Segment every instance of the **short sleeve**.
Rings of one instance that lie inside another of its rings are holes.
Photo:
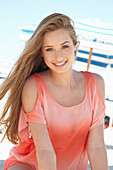
[[[96,82],[96,80],[94,80],[94,84],[93,95],[93,99],[92,103],[93,101],[92,106],[92,120],[91,124],[90,129],[91,130],[96,127],[104,123],[105,111],[106,108],[104,103],[100,95]]]
[[[19,120],[19,124],[18,128],[19,134],[19,138],[27,141],[29,138],[29,129],[28,122],[36,123],[45,124],[46,126],[46,121],[43,108],[43,97],[41,92],[40,83],[40,81],[38,85],[37,77],[36,79],[35,75],[33,75],[34,78],[37,85],[38,91],[38,97],[34,107],[32,111],[33,112],[27,113],[25,113],[23,109],[23,107],[21,107],[20,115]]]

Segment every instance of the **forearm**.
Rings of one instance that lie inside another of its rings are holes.
[[[95,148],[89,148],[88,151],[88,155],[91,168],[91,170],[108,170],[108,165],[107,156],[106,149],[103,145],[103,147]]]
[[[37,151],[37,156],[38,166],[39,170],[56,170],[56,156],[54,152],[43,150],[39,150],[41,151]]]

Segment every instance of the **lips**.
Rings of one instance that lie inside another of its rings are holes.
[[[61,62],[55,63],[53,64],[57,67],[61,67],[65,65],[67,61],[63,61]]]

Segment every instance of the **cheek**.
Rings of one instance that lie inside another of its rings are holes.
[[[44,60],[47,65],[51,62],[51,57],[49,57],[45,55],[44,56]]]
[[[68,52],[69,56],[74,56],[74,49],[72,48],[70,48]]]

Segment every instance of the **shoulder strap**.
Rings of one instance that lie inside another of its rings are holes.
[[[83,72],[86,80],[86,84],[87,96],[89,100],[91,106],[93,104],[95,89],[96,91],[96,87],[93,75],[91,72],[84,71],[86,72]]]
[[[87,81],[87,92],[90,98],[91,102],[94,102],[94,98],[95,98],[101,101],[102,104],[105,108],[105,105],[100,95],[96,81],[95,77],[94,77],[93,73],[89,72],[85,72],[85,74]]]

